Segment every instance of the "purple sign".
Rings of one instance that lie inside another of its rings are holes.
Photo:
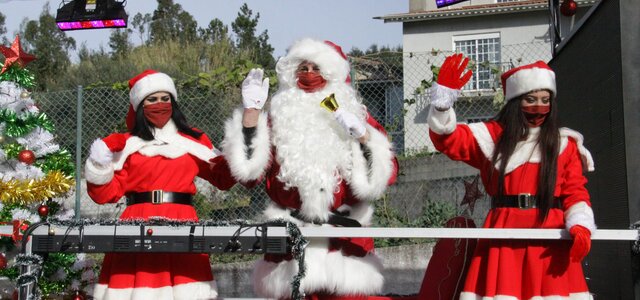
[[[441,8],[447,6],[459,3],[468,0],[435,0],[437,8]]]

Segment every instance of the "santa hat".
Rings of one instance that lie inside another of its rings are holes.
[[[289,49],[287,55],[279,59],[276,68],[280,82],[288,85],[292,87],[295,86],[295,73],[298,66],[302,61],[307,61],[315,63],[320,68],[320,72],[324,79],[330,82],[345,82],[349,80],[350,68],[347,57],[342,51],[341,47],[332,42],[307,38],[296,41]]]
[[[544,61],[538,61],[528,65],[524,65],[510,70],[502,74],[501,78],[505,99],[510,100],[535,90],[547,89],[551,91],[555,98],[556,90],[555,73]]]
[[[143,100],[149,95],[158,92],[169,92],[175,101],[177,98],[177,92],[173,80],[167,75],[154,70],[146,70],[129,80],[130,95],[129,93],[130,103],[135,111]]]
[[[126,124],[129,130],[132,130],[135,124],[135,112],[140,104],[149,95],[158,92],[167,92],[172,95],[173,99],[177,101],[177,94],[174,82],[168,75],[154,70],[146,70],[129,80],[130,95],[129,93],[130,101],[130,105],[126,120]]]

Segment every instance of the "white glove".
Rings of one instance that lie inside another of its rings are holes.
[[[251,69],[247,76],[242,83],[242,92],[243,104],[244,108],[254,108],[260,110],[264,105],[266,101],[268,96],[269,84],[269,78],[265,78],[263,81],[263,73],[264,73],[262,69]]]
[[[334,116],[336,120],[351,136],[355,138],[359,138],[363,137],[366,133],[366,128],[365,123],[352,113],[339,108],[339,109],[334,112]]]
[[[89,159],[96,165],[100,167],[105,167],[109,166],[112,162],[113,158],[113,154],[108,147],[105,142],[101,139],[96,139],[92,144],[90,148]]]
[[[449,88],[443,85],[440,85],[434,82],[431,88],[430,93],[431,105],[440,110],[446,110],[452,107],[455,102],[460,94],[460,90],[456,89]]]

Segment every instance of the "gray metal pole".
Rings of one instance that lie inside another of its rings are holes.
[[[76,130],[76,150],[75,157],[76,155],[75,170],[75,181],[76,185],[75,198],[75,219],[78,220],[80,219],[80,212],[81,200],[80,196],[81,192],[81,169],[82,143],[82,106],[83,90],[81,84],[77,88],[77,99]]]

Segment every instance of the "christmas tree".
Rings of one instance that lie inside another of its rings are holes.
[[[17,266],[24,257],[19,256],[8,266],[7,257],[15,255],[18,251],[23,232],[31,224],[51,218],[66,220],[74,218],[74,209],[65,209],[61,200],[70,193],[74,184],[74,166],[69,152],[61,148],[55,141],[54,126],[45,113],[40,111],[28,90],[34,86],[34,76],[24,67],[36,57],[23,51],[18,35],[10,47],[0,46],[0,50],[5,58],[0,74],[0,224],[9,224],[14,226],[14,234],[0,238],[0,275],[15,281],[20,275]],[[95,263],[81,254],[50,253],[41,258],[41,268],[37,268],[39,296],[72,294],[86,287],[90,287],[95,278]]]

